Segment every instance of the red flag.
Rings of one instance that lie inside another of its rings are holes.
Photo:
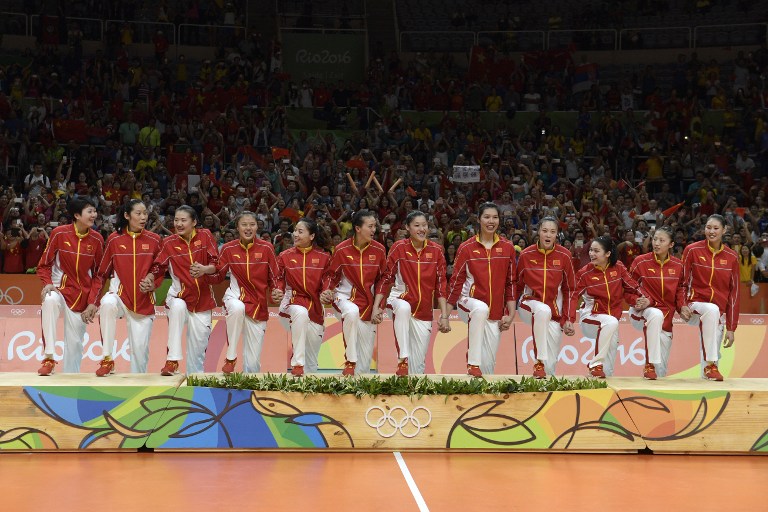
[[[345,163],[346,167],[351,168],[356,168],[362,170],[366,169],[366,163],[362,160],[355,158],[349,160]]]
[[[273,147],[271,148],[273,159],[276,161],[282,159],[290,159],[290,150],[284,148],[278,147]]]
[[[84,120],[55,119],[53,128],[54,136],[57,141],[66,141],[73,140],[76,142],[82,143],[87,142],[86,124]]]
[[[485,78],[489,68],[493,64],[491,51],[481,46],[474,46],[471,50],[469,69],[469,76],[479,80]]]
[[[645,186],[646,182],[644,179],[633,188],[638,189]]]
[[[174,175],[179,172],[185,171],[189,169],[190,165],[196,165],[196,172],[193,174],[201,174],[203,159],[201,153],[169,153],[167,157],[167,168],[170,175]]]
[[[632,219],[634,219],[636,216],[637,215],[635,210],[633,209],[629,212],[628,216]]]
[[[664,217],[668,217],[672,215],[682,207],[685,203],[685,201],[683,201],[663,211],[662,214]]]

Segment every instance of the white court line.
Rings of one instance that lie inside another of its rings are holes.
[[[419,508],[420,512],[429,512],[429,509],[418,488],[400,452],[393,452],[398,464],[412,494]]]

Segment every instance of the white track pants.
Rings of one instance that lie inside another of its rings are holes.
[[[408,357],[409,367],[409,374],[419,374],[424,373],[426,356],[429,345],[432,329],[432,322],[413,318],[410,304],[405,300],[395,297],[389,297],[386,304],[392,311],[395,340],[400,360]]]
[[[146,373],[148,364],[150,338],[154,315],[144,315],[135,313],[125,308],[123,301],[116,293],[108,292],[102,297],[99,311],[100,325],[104,356],[113,356],[116,342],[115,336],[117,319],[126,318],[130,355],[131,373]]]
[[[376,332],[376,326],[370,322],[361,320],[358,306],[347,299],[337,298],[334,305],[341,317],[343,335],[345,347],[345,356],[347,361],[356,363],[355,374],[369,373],[373,354]]]
[[[532,325],[532,329],[535,357],[544,364],[547,375],[554,375],[556,365],[560,351],[562,335],[562,329],[559,322],[552,320],[551,308],[542,302],[530,299],[521,302],[518,311],[520,317],[525,323]]]
[[[225,298],[224,305],[226,316],[226,321],[228,344],[226,359],[233,360],[237,358],[239,341],[242,333],[244,337],[243,360],[243,368],[245,373],[256,373],[260,371],[260,359],[267,322],[253,320],[245,315],[245,304],[237,298]]]
[[[64,337],[63,372],[70,373],[79,373],[81,365],[86,324],[82,321],[81,314],[74,312],[68,307],[62,294],[56,290],[47,293],[42,303],[41,310],[41,315],[45,354],[46,358],[54,358],[56,339],[57,322],[60,315],[64,316]]]
[[[720,357],[720,347],[723,339],[725,326],[725,320],[716,304],[705,302],[694,302],[689,305],[694,314],[688,323],[699,327],[701,343],[702,371],[706,361],[710,361],[717,362]]]
[[[186,373],[202,373],[204,369],[204,361],[212,324],[212,314],[211,310],[200,312],[192,312],[188,310],[184,300],[168,296],[167,301],[169,326],[168,333],[168,360],[179,361],[183,359],[181,338],[184,327],[187,326],[187,356]]]
[[[629,309],[630,321],[633,327],[644,332],[646,347],[646,361],[654,364],[658,376],[663,377],[667,375],[669,358],[672,340],[672,333],[662,330],[663,321],[664,319],[663,312],[657,308],[649,307],[639,312],[632,308]]]
[[[479,366],[483,374],[493,374],[501,335],[499,328],[499,321],[493,320],[488,320],[489,309],[487,304],[474,298],[463,297],[458,300],[457,306],[459,317],[468,324],[468,343],[467,364]]]
[[[324,334],[324,327],[310,320],[307,308],[299,305],[288,305],[280,309],[281,323],[291,334],[292,344],[292,351],[291,366],[304,366],[307,372],[316,372],[318,368],[318,358]]]
[[[619,342],[619,335],[618,331],[619,323],[617,319],[609,314],[581,314],[581,328],[584,336],[595,340],[595,353],[588,365],[590,368],[602,364],[606,376],[612,376],[614,369],[615,359]]]

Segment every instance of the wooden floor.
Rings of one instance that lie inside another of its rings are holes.
[[[430,453],[403,453],[400,466],[394,453],[347,453],[325,454],[297,453],[37,453],[0,455],[0,510],[19,512],[52,508],[58,512],[107,510],[120,511],[144,510],[185,511],[246,510],[339,511],[456,511],[535,510],[568,511],[619,510],[623,512],[657,510],[673,511],[710,510],[767,511],[765,488],[768,458],[757,456],[686,456]]]

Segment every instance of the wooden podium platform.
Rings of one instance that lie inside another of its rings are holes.
[[[267,392],[186,386],[185,376],[168,377],[122,374],[100,379],[90,374],[58,374],[45,378],[26,373],[1,373],[0,378],[0,450],[135,450],[146,448],[157,450],[316,450],[428,450],[634,452],[649,449],[656,453],[768,453],[768,379],[731,379],[721,383],[690,379],[669,379],[652,382],[637,378],[609,378],[607,389],[495,395],[415,396],[362,397]]]

